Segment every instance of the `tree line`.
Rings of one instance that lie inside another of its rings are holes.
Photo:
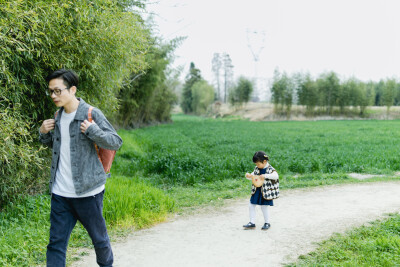
[[[180,41],[163,42],[152,33],[153,25],[141,18],[141,13],[145,8],[145,0],[105,0],[75,1],[63,0],[57,1],[35,0],[25,1],[1,1],[0,6],[0,199],[0,210],[3,205],[19,196],[43,191],[47,189],[49,151],[42,148],[36,141],[38,137],[38,127],[44,119],[52,118],[56,110],[52,100],[45,95],[48,86],[44,78],[54,70],[64,68],[76,71],[80,78],[77,95],[92,105],[103,110],[116,127],[131,128],[154,122],[169,121],[172,106],[177,100],[171,85],[175,84],[177,77],[169,67],[173,57],[173,51]]]
[[[271,88],[271,100],[274,105],[274,110],[277,114],[290,116],[292,105],[296,104],[306,106],[306,115],[311,116],[317,114],[321,114],[334,115],[334,113],[345,114],[347,108],[357,108],[359,116],[364,116],[367,106],[386,106],[388,111],[392,105],[400,105],[400,84],[395,78],[382,80],[378,82],[371,81],[367,82],[361,81],[353,77],[341,80],[335,72],[326,72],[313,79],[310,74],[298,73],[291,75],[275,70]]]
[[[233,65],[231,60],[229,54],[223,53],[224,54],[215,53],[212,62],[212,68],[216,85],[211,85],[202,77],[201,72],[195,65],[193,62],[191,62],[189,72],[186,77],[182,90],[182,94],[180,104],[182,109],[185,114],[195,114],[199,115],[206,114],[208,111],[210,106],[215,102],[220,102],[229,103],[233,106],[239,106],[249,101],[253,90],[253,82],[244,76],[239,77],[235,83],[233,80]]]

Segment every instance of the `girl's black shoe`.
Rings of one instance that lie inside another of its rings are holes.
[[[248,224],[244,225],[243,224],[244,229],[253,229],[257,226],[256,225],[250,222]]]
[[[267,230],[272,226],[268,223],[265,223],[261,229],[262,230]]]

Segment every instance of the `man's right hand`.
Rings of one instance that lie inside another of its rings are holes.
[[[55,128],[55,119],[47,119],[49,120],[44,120],[40,128],[41,129],[39,129],[42,134],[47,134],[47,133]]]

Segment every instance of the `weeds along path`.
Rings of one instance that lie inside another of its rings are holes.
[[[382,182],[347,185],[339,185],[315,188],[288,190],[281,193],[281,198],[275,201],[275,206],[270,208],[271,228],[267,231],[260,231],[263,222],[261,210],[257,208],[256,230],[243,230],[242,225],[248,223],[248,199],[233,200],[223,207],[203,209],[191,215],[180,216],[152,228],[135,232],[122,243],[114,243],[113,248],[115,260],[115,266],[171,267],[190,266],[279,266],[283,263],[295,261],[299,255],[308,253],[317,247],[317,242],[327,239],[335,232],[342,233],[351,228],[360,226],[373,220],[383,218],[386,214],[400,211],[400,182]],[[96,266],[95,256],[92,251],[90,255],[75,263],[74,266]]]

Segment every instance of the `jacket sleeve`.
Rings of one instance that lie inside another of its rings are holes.
[[[278,180],[279,178],[279,176],[276,170],[270,165],[267,168],[266,175],[265,173],[265,178],[271,180]]]
[[[46,146],[52,148],[53,144],[53,140],[52,135],[53,135],[52,131],[51,131],[46,134],[42,134],[39,129],[38,131],[39,133],[39,141]]]
[[[265,174],[265,178],[271,180],[278,180],[279,178],[279,176],[277,172],[276,171],[275,169],[273,172],[269,174]]]
[[[123,142],[121,138],[117,133],[113,127],[99,109],[94,108],[92,112],[93,119],[96,124],[93,124],[86,130],[85,135],[93,141],[100,147],[106,149],[113,150],[117,150],[121,147]]]

